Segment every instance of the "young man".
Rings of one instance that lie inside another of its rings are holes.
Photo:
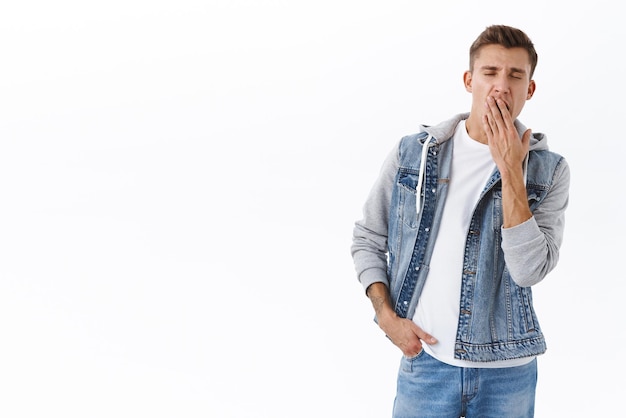
[[[532,78],[538,59],[532,41],[519,29],[498,25],[486,28],[470,47],[469,70],[463,74],[465,89],[472,94],[471,111],[434,126],[421,126],[420,132],[403,138],[388,156],[363,209],[363,218],[355,223],[352,250],[357,275],[373,305],[378,325],[402,352],[393,417],[403,417],[498,417],[533,417],[537,373],[536,357],[547,349],[532,303],[531,286],[542,280],[556,265],[564,229],[564,212],[568,203],[569,169],[564,157],[549,151],[545,135],[529,131],[517,119],[527,101],[534,95],[535,83]]]

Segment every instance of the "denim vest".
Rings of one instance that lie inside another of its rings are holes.
[[[496,168],[487,183],[475,207],[466,238],[460,300],[460,314],[456,337],[455,358],[470,361],[496,361],[537,355],[546,351],[546,344],[533,307],[531,288],[517,285],[508,272],[501,246],[501,230],[503,222],[500,173]],[[387,273],[392,301],[399,316],[412,319],[429,270],[429,265],[448,189],[453,142],[447,141],[441,143],[425,132],[402,138],[399,149],[399,167],[392,192],[389,216]],[[554,174],[563,157],[546,150],[530,151],[527,163],[526,178],[528,200],[531,211],[536,209],[550,189]],[[421,191],[417,191],[423,145],[428,140]]]

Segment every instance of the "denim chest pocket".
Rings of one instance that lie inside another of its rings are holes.
[[[417,228],[417,205],[418,199],[417,190],[417,186],[419,175],[418,170],[405,168],[401,168],[397,178],[398,210],[398,217],[402,220],[403,224],[411,228]]]
[[[534,211],[541,203],[545,197],[547,193],[547,188],[539,185],[527,185],[527,195],[529,206],[531,211]]]
[[[529,184],[527,187],[527,199],[531,213],[538,207],[545,197],[548,189],[540,185]],[[499,186],[493,190],[493,214],[494,228],[499,229],[503,223],[502,206],[502,188]]]

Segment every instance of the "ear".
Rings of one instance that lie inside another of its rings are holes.
[[[530,80],[529,87],[528,85],[527,99],[525,100],[530,100],[534,94],[536,88],[536,84],[534,80]]]
[[[467,92],[471,93],[472,91],[472,75],[471,71],[465,71],[463,75],[463,79],[465,88]]]

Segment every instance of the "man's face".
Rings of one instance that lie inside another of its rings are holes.
[[[535,83],[530,78],[531,65],[527,51],[522,48],[505,48],[499,45],[488,45],[481,48],[477,57],[474,62],[474,68],[464,74],[465,89],[472,94],[472,113],[482,116],[486,112],[485,104],[487,99],[490,95],[495,99],[503,99],[513,120],[517,118],[523,109],[525,102],[531,98],[535,89]]]

